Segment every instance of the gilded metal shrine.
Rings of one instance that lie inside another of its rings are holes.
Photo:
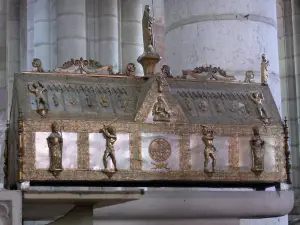
[[[7,160],[16,164],[6,164],[7,184],[11,186],[24,182],[79,182],[83,187],[90,182],[119,182],[130,182],[133,186],[137,182],[162,182],[167,185],[170,181],[183,182],[207,183],[212,186],[221,182],[229,182],[237,184],[290,182],[290,163],[287,125],[282,122],[268,85],[235,81],[220,68],[208,67],[198,67],[181,79],[169,77],[168,67],[164,67],[165,74],[154,74],[142,77],[125,74],[85,74],[58,72],[47,73],[29,72],[15,75],[15,84],[9,133]],[[78,68],[84,68],[87,62],[79,60]]]

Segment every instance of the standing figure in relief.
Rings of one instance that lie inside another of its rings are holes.
[[[262,55],[261,64],[261,84],[263,85],[267,85],[268,83],[268,75],[269,77],[268,72],[269,62],[266,58],[265,54]]]
[[[269,119],[268,114],[266,110],[263,105],[263,103],[264,97],[262,93],[254,92],[256,93],[252,93],[251,97],[250,95],[252,101],[256,104],[257,108],[257,111],[262,122],[265,123],[269,123]]]
[[[106,140],[106,148],[104,152],[103,159],[104,170],[107,170],[108,162],[108,157],[110,157],[114,166],[114,170],[117,171],[118,171],[117,167],[116,162],[115,152],[114,145],[117,139],[116,133],[116,129],[112,126],[111,125],[107,126],[104,125],[104,126],[99,132],[103,134],[103,135]]]
[[[203,137],[202,135],[202,140],[205,145],[204,154],[204,172],[209,172],[208,167],[209,158],[213,159],[212,160],[212,172],[215,172],[216,160],[217,160],[215,155],[216,149],[214,145],[213,146],[214,135],[214,131],[206,126],[201,125],[202,127],[202,131]]]
[[[58,176],[59,173],[63,170],[62,163],[62,157],[63,141],[62,134],[61,130],[59,133],[59,126],[57,122],[53,122],[51,126],[52,132],[48,137],[47,140],[48,147],[49,149],[50,161],[50,165],[49,170],[54,176]]]
[[[252,128],[253,132],[253,135],[251,141],[250,139],[250,143],[252,154],[252,171],[257,175],[259,175],[264,169],[264,150],[265,142],[261,139],[259,130],[260,129],[256,126]]]
[[[48,110],[48,104],[46,99],[43,93],[46,90],[43,85],[39,82],[37,83],[33,83],[31,88],[29,84],[28,87],[29,92],[35,94],[36,100],[37,109],[41,109],[41,104],[43,105],[43,109],[46,110]]]
[[[143,32],[144,50],[144,52],[154,52],[154,44],[153,27],[154,19],[150,14],[150,6],[146,4],[145,8],[142,22]]]

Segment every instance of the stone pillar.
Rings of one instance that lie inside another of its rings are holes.
[[[86,60],[86,5],[85,0],[56,0],[57,12],[57,63],[59,67],[65,62],[70,60],[71,58],[78,59],[82,57]]]
[[[34,58],[38,58],[41,59],[43,68],[46,71],[50,70],[50,0],[39,0],[35,2],[34,7]]]
[[[26,70],[29,71],[33,70],[32,69],[32,61],[34,57],[34,5],[36,1],[37,0],[26,0],[27,2],[27,66]]]
[[[23,71],[27,71],[27,9],[27,0],[20,0],[20,10],[19,8],[20,14],[20,18],[22,18],[20,21],[20,70]]]
[[[58,0],[49,0],[50,2],[50,40],[49,38],[50,44],[50,63],[50,67],[49,65],[50,70],[54,70],[57,66],[61,66],[62,65],[57,65],[57,24],[57,18],[56,1]]]
[[[0,44],[0,89],[4,89],[6,86],[6,0],[0,0]],[[5,106],[5,102],[2,101],[6,99],[4,98],[0,98],[0,101],[1,105],[4,103],[3,107],[0,106],[2,110],[6,108]]]
[[[118,7],[118,0],[103,0],[99,2],[99,49],[96,51],[99,51],[99,60],[102,65],[112,65],[115,71],[119,69],[118,60],[119,62],[119,28],[119,24],[118,14],[119,16]]]
[[[6,10],[6,67],[6,78],[7,100],[7,119],[9,119],[12,99],[12,94],[14,75],[15,73],[20,72],[20,9],[19,11],[20,4],[20,0],[10,0],[12,1],[7,1]]]
[[[173,75],[181,75],[182,69],[193,69],[198,66],[209,64],[220,67],[236,77],[239,80],[244,80],[245,71],[250,70],[255,71],[256,81],[260,83],[260,73],[261,55],[265,53],[270,63],[269,72],[269,85],[280,112],[281,110],[280,85],[278,56],[277,33],[276,0],[257,1],[249,0],[238,1],[232,0],[217,0],[213,1],[191,0],[187,1],[177,0],[164,0],[164,7],[165,11],[166,41],[167,61],[173,71]]]
[[[141,0],[121,0],[121,6],[122,24],[121,28],[122,36],[122,71],[129,62],[135,63],[137,75],[141,75],[143,70],[141,64],[137,63],[137,59],[143,52],[143,47],[142,26],[142,22],[143,10]]]

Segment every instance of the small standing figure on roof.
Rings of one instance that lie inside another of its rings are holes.
[[[263,54],[261,60],[261,84],[263,85],[267,85],[268,83],[268,75],[269,77],[268,72],[269,62],[266,57],[265,54]]]

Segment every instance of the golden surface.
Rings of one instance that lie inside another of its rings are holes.
[[[276,172],[269,173],[264,171],[258,178],[253,172],[239,172],[239,156],[237,140],[239,136],[249,136],[249,141],[252,134],[252,128],[248,126],[240,126],[236,125],[224,126],[218,126],[214,125],[214,130],[218,136],[229,136],[229,171],[217,171],[209,176],[202,171],[191,171],[191,157],[189,136],[193,134],[201,134],[201,125],[181,124],[177,125],[135,123],[131,122],[123,123],[119,121],[113,125],[118,132],[130,133],[130,170],[121,170],[113,175],[112,180],[126,181],[127,180],[182,180],[204,181],[208,180],[221,181],[285,181],[287,177],[285,167],[285,156],[283,146],[283,127],[269,126],[260,133],[264,136],[275,137],[276,141]],[[100,171],[95,171],[89,170],[89,160],[88,133],[97,133],[104,123],[109,125],[110,121],[92,121],[72,120],[56,121],[64,126],[64,132],[77,132],[79,136],[78,143],[78,170],[65,170],[56,178],[46,170],[35,170],[35,132],[49,132],[49,129],[54,121],[50,120],[30,121],[24,121],[24,150],[23,163],[23,181],[30,180],[107,180],[108,176]],[[180,171],[165,171],[161,172],[155,171],[142,171],[141,144],[141,137],[140,132],[145,131],[149,133],[172,134],[179,135],[179,147]]]

